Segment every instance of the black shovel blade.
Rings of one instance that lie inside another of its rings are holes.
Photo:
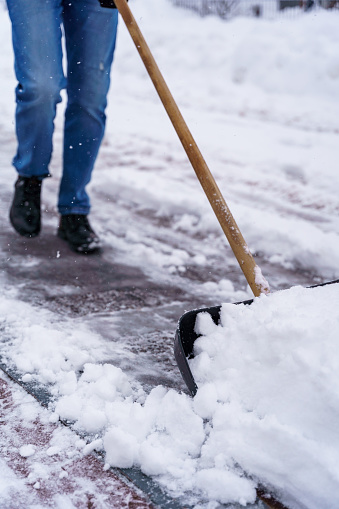
[[[194,397],[198,388],[188,363],[188,360],[194,358],[194,343],[199,336],[195,331],[196,318],[199,313],[206,312],[210,314],[214,322],[217,324],[219,323],[221,306],[216,306],[214,307],[198,309],[186,312],[179,320],[177,329],[175,334],[174,353],[178,367],[191,395]],[[309,287],[310,288],[314,288],[320,286],[324,286],[332,284],[339,283],[339,280],[323,283]],[[236,305],[242,304],[249,305],[253,302],[253,299],[234,303]]]
[[[186,312],[179,320],[177,329],[175,334],[174,351],[175,358],[183,378],[192,396],[195,396],[198,388],[188,363],[189,359],[194,358],[194,342],[199,336],[195,331],[196,318],[199,313],[206,312],[210,314],[214,322],[218,324],[220,317],[221,306],[216,306],[214,307],[198,309]],[[235,303],[236,304],[251,304],[253,299]]]
[[[192,396],[195,396],[198,389],[188,363],[188,359],[195,357],[193,351],[195,341],[198,337],[194,330],[197,314],[204,311],[210,313],[215,323],[218,323],[220,315],[221,306],[215,306],[217,307],[193,310],[185,313],[179,320],[175,335],[174,350],[174,355],[182,376]]]

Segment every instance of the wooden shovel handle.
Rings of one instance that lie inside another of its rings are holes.
[[[138,51],[149,75],[173,125],[209,201],[227,238],[237,260],[254,295],[258,296],[262,293],[268,293],[268,285],[262,276],[259,268],[256,264],[251,253],[210,171],[186,123],[182,116],[145,40],[127,3],[126,0],[114,0]]]

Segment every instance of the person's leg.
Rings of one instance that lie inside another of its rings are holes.
[[[60,100],[60,89],[66,86],[62,68],[61,29],[61,0],[7,0],[8,9],[12,25],[12,33],[15,62],[15,71],[18,82],[16,89],[16,130],[18,142],[18,148],[13,163],[20,176],[27,177],[37,176],[41,178],[48,175],[48,168],[52,151],[52,139],[56,109],[56,105]]]
[[[58,205],[59,211],[62,215],[78,214],[87,215],[90,209],[90,201],[85,189],[90,180],[92,171],[104,133],[105,125],[105,110],[107,103],[107,94],[110,82],[110,73],[115,46],[118,17],[117,10],[101,8],[98,0],[72,0],[72,2],[64,1],[63,20],[66,41],[67,59],[67,85],[68,101],[65,117],[63,176],[61,181]]]
[[[40,196],[42,179],[49,174],[48,166],[51,158],[52,148],[52,139],[56,109],[56,104],[61,101],[60,90],[66,85],[62,67],[61,30],[61,0],[6,0],[12,25],[12,35],[15,60],[15,71],[18,82],[16,89],[16,129],[18,144],[17,153],[13,160],[13,164],[18,172],[19,176],[15,184],[15,192],[10,211],[10,221],[15,230],[21,235],[28,237],[33,237],[39,234],[41,226]]]

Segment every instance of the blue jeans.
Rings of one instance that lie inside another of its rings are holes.
[[[13,163],[19,175],[26,177],[36,176],[43,178],[49,175],[48,168],[52,153],[52,140],[57,103],[61,101],[60,90],[66,87],[68,99],[65,114],[63,164],[63,171],[59,192],[58,209],[61,214],[88,214],[90,207],[90,201],[85,189],[90,180],[92,171],[104,133],[106,117],[105,111],[110,80],[110,73],[116,41],[118,14],[116,9],[107,9],[100,7],[98,0],[6,0],[12,24],[13,44],[15,59],[15,71],[18,82],[16,89],[16,128],[18,147]],[[64,33],[67,58],[67,79],[64,75],[62,63],[62,25]]]

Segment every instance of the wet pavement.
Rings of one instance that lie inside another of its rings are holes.
[[[32,239],[23,239],[7,228],[0,234],[2,250],[0,269],[5,278],[6,286],[18,288],[19,298],[36,306],[41,306],[49,309],[61,317],[65,316],[86,322],[92,330],[99,333],[110,344],[111,362],[121,368],[144,385],[146,389],[161,384],[179,389],[186,390],[173,357],[173,341],[177,320],[190,305],[198,305],[182,288],[153,282],[138,268],[113,262],[105,257],[110,249],[106,248],[105,252],[86,256],[73,253],[64,242],[56,237],[54,231],[45,230],[43,236]],[[112,349],[112,342],[117,346]]]
[[[141,383],[146,391],[159,384],[187,391],[173,357],[174,333],[180,316],[187,310],[220,304],[212,295],[195,292],[198,281],[217,281],[225,270],[235,289],[244,287],[243,275],[238,268],[228,260],[228,267],[223,258],[228,252],[218,254],[215,263],[199,267],[187,267],[183,275],[177,274],[171,280],[151,278],[139,267],[116,262],[114,250],[107,243],[102,252],[88,256],[73,253],[64,242],[56,236],[56,229],[49,224],[56,218],[49,217],[40,237],[29,239],[19,237],[5,221],[0,236],[1,255],[0,270],[7,286],[18,288],[19,298],[34,305],[49,309],[61,317],[65,316],[86,322],[91,329],[102,336],[109,346],[111,357],[108,361],[122,368],[127,374]],[[297,284],[313,284],[320,281],[310,275],[296,271],[277,269],[261,259],[260,264],[273,290],[284,288]]]

